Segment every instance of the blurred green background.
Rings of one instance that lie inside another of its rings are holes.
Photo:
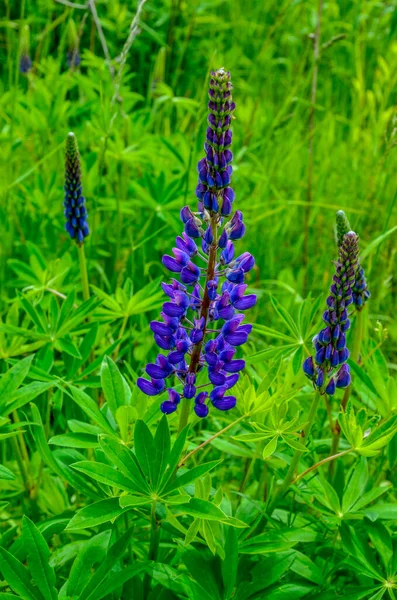
[[[243,211],[248,231],[238,250],[254,253],[257,263],[248,283],[259,292],[259,303],[250,318],[277,330],[283,327],[270,299],[271,294],[293,313],[303,297],[327,292],[336,256],[333,229],[335,211],[344,208],[360,238],[371,295],[368,326],[372,332],[379,320],[389,331],[387,354],[391,368],[396,357],[397,327],[392,318],[396,305],[396,150],[397,12],[394,2],[362,0],[320,3],[309,1],[215,1],[147,0],[142,9],[138,34],[127,56],[118,93],[116,88],[122,50],[137,7],[135,2],[97,0],[96,9],[111,60],[108,64],[91,12],[48,0],[5,1],[0,24],[0,151],[0,296],[2,321],[14,322],[8,311],[17,290],[30,290],[37,300],[48,286],[63,294],[80,285],[76,250],[63,228],[63,145],[68,130],[77,133],[83,164],[83,183],[92,234],[86,245],[90,282],[110,295],[123,285],[126,297],[155,281],[149,289],[149,310],[136,311],[126,322],[132,343],[124,345],[123,354],[139,371],[153,344],[147,322],[158,310],[157,278],[164,274],[160,256],[171,249],[175,235],[180,232],[179,210],[185,203],[195,208],[196,162],[202,157],[206,120],[208,70],[223,66],[232,72],[236,105],[233,137],[235,206]],[[67,60],[74,28],[79,38],[80,66],[69,69]],[[263,330],[253,337],[251,352],[279,343]],[[104,318],[103,337],[111,342],[123,326],[123,317],[112,319],[116,329],[105,328],[110,318]],[[28,52],[34,65],[26,75],[19,71],[20,55]],[[2,338],[0,356],[17,356],[20,350]],[[316,64],[314,37],[320,16],[319,58]],[[317,85],[312,86],[317,63]],[[120,288],[115,298],[123,301]],[[313,152],[310,167],[310,140]]]

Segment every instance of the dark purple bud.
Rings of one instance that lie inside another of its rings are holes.
[[[231,409],[235,407],[237,401],[235,397],[233,396],[228,396],[221,399],[212,401],[213,406],[219,410],[224,411],[230,410]]]
[[[224,387],[226,387],[228,389],[230,389],[236,384],[239,379],[239,375],[240,374],[236,373],[232,375],[231,374],[228,378],[227,376],[225,382]]]
[[[150,363],[146,365],[146,372],[151,378],[156,379],[164,379],[168,377],[169,373],[168,371],[163,369],[159,366],[155,364],[151,363]]]
[[[169,327],[163,323],[158,321],[153,321],[150,323],[150,327],[154,334],[156,334],[162,336],[170,336],[173,334],[173,330]]]
[[[211,280],[207,282],[207,284],[208,296],[211,301],[215,300],[217,293],[218,281],[216,280]]]
[[[331,396],[334,395],[336,387],[335,381],[333,377],[331,377],[328,384],[325,389],[325,393]]]
[[[216,371],[209,370],[209,378],[211,383],[216,386],[221,386],[225,383],[226,377],[222,374]]]
[[[160,405],[160,409],[162,413],[167,414],[171,414],[176,411],[177,407],[177,404],[173,402],[169,401],[165,401]]]
[[[244,282],[244,271],[241,269],[236,269],[232,270],[229,270],[226,272],[226,276],[228,280],[234,283],[240,283]]]
[[[311,380],[314,376],[315,372],[315,368],[313,358],[310,356],[304,361],[303,366],[303,370],[306,376],[310,378]]]
[[[149,381],[143,378],[138,378],[137,383],[140,390],[147,395],[152,396],[158,395],[160,393],[165,389],[165,383],[163,379],[152,379]]]
[[[228,241],[224,250],[222,251],[220,259],[222,264],[228,264],[233,260],[234,254],[234,245],[232,241]]]
[[[231,360],[230,362],[225,364],[223,368],[227,373],[236,373],[240,371],[245,368],[245,361],[242,359]]]
[[[351,379],[349,366],[347,364],[343,364],[339,370],[337,376],[336,383],[336,387],[341,388],[345,388],[350,385]]]
[[[199,403],[194,406],[194,411],[196,415],[200,418],[205,418],[208,414],[209,410],[207,405],[205,404]]]
[[[190,256],[194,256],[197,252],[197,247],[194,241],[187,236],[185,232],[183,232],[182,237],[178,236],[176,239],[176,244],[178,248],[179,249],[184,252]]]
[[[339,364],[341,364],[345,362],[349,357],[350,353],[348,349],[345,346],[345,348],[341,350],[338,352],[339,358]]]
[[[181,278],[182,282],[188,285],[192,285],[197,283],[200,278],[200,269],[194,263],[190,262],[183,268],[181,272]]]
[[[186,224],[190,219],[194,218],[194,216],[191,210],[188,206],[186,206],[182,208],[180,212],[180,217],[182,221],[182,222]]]
[[[222,249],[223,249],[226,247],[228,240],[228,238],[227,231],[224,229],[218,241],[218,247]]]
[[[179,272],[182,270],[182,266],[175,258],[171,257],[168,255],[164,255],[162,258],[162,263],[166,268],[172,272]]]
[[[241,299],[233,303],[234,307],[239,310],[246,310],[252,307],[256,304],[257,297],[253,294],[249,295],[248,295]]]
[[[315,360],[317,364],[321,365],[324,363],[325,359],[325,347],[321,347],[316,353]]]
[[[345,348],[346,344],[346,337],[344,333],[340,333],[336,346],[337,350],[342,350]]]
[[[185,224],[185,231],[188,236],[192,238],[199,238],[201,235],[200,230],[196,223],[194,218],[190,218]]]
[[[172,336],[162,336],[155,334],[154,337],[156,344],[161,348],[165,350],[170,350],[174,348],[175,346],[175,338]]]
[[[322,387],[324,383],[324,372],[322,369],[318,369],[317,374],[316,384],[318,388],[322,388]]]
[[[204,240],[208,245],[212,244],[214,238],[213,235],[212,228],[209,226],[206,231],[204,235]]]

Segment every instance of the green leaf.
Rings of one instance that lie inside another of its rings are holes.
[[[75,515],[67,525],[66,530],[79,530],[94,527],[106,522],[113,520],[125,512],[120,506],[119,502],[119,498],[108,498],[110,499],[101,500],[83,508],[77,511]]]
[[[138,465],[137,460],[133,453],[123,444],[117,442],[108,436],[101,435],[99,438],[101,448],[112,464],[117,467],[122,474],[130,480],[130,484],[137,493],[149,493],[150,489],[146,480]]]
[[[87,461],[81,461],[72,464],[71,467],[87,475],[95,480],[110,486],[118,488],[122,490],[132,492],[136,491],[133,483],[113,467],[103,463]]]
[[[125,379],[121,374],[117,366],[109,356],[105,356],[102,363],[101,372],[101,383],[105,396],[107,402],[114,417],[116,417],[116,412],[119,407],[130,404],[131,398],[131,391]]]
[[[55,586],[55,574],[53,569],[48,563],[50,555],[48,547],[42,535],[29,518],[25,515],[22,521],[22,534],[24,539],[28,560],[29,569],[35,583],[45,599],[46,600],[56,600],[58,596]]]
[[[129,508],[153,503],[153,499],[151,497],[147,496],[126,495],[119,498],[119,503],[120,507],[125,508]]]
[[[120,539],[116,541],[114,545],[110,547],[107,553],[106,558],[79,595],[79,600],[99,600],[100,597],[96,593],[97,588],[109,577],[115,577],[111,573],[112,569],[115,565],[122,557],[126,549],[131,537],[131,531],[126,531]]]
[[[71,339],[70,335],[66,335],[61,338],[58,338],[55,343],[55,347],[59,350],[73,357],[79,359],[83,359],[79,351]]]
[[[157,486],[158,482],[163,478],[167,466],[171,448],[171,443],[169,430],[167,417],[164,414],[157,428],[154,438],[154,444],[156,455],[153,471],[153,485]]]
[[[222,575],[224,586],[224,595],[226,600],[228,600],[232,595],[237,581],[238,565],[238,539],[236,529],[230,526],[226,528],[225,537],[225,557],[222,563]]]
[[[168,494],[173,491],[188,484],[201,477],[214,468],[222,461],[218,460],[217,461],[213,461],[199,465],[187,471],[183,474],[178,476],[165,487],[164,493]]]
[[[6,582],[23,600],[43,600],[42,594],[31,585],[31,577],[27,569],[10,553],[0,546],[0,570]]]
[[[117,435],[109,423],[106,418],[99,409],[97,405],[93,399],[80,389],[73,386],[70,386],[72,393],[71,397],[80,407],[96,424],[100,426],[103,431],[108,434],[112,437],[117,439]]]
[[[244,528],[248,526],[241,521],[227,515],[218,507],[209,501],[198,498],[191,498],[189,503],[178,506],[178,511],[182,511],[182,514],[187,514],[200,519],[222,522],[238,528]]]
[[[389,236],[396,231],[397,231],[397,225],[396,225],[375,239],[371,241],[371,242],[361,253],[360,258],[362,262],[371,252],[372,252]]]
[[[263,450],[262,455],[263,459],[265,459],[272,455],[275,451],[277,447],[278,439],[278,435],[276,435],[267,443]]]
[[[54,381],[46,382],[35,381],[26,385],[25,385],[14,392],[5,405],[0,406],[0,415],[9,414],[14,411],[35,399],[38,396],[54,386]]]
[[[344,514],[348,512],[353,508],[354,510],[354,505],[362,495],[368,479],[368,472],[367,461],[365,458],[361,457],[356,465],[355,464],[352,470],[352,474],[345,491],[343,495],[342,506],[342,511]]]
[[[71,568],[66,590],[68,596],[75,598],[79,596],[81,592],[90,580],[92,575],[92,568],[96,565],[104,562],[108,548],[111,535],[111,530],[109,529],[94,536],[85,543],[81,548]]]
[[[135,425],[134,434],[135,452],[139,465],[143,472],[150,480],[153,483],[156,470],[154,464],[156,456],[153,437],[146,423],[142,420],[138,420]]]
[[[323,574],[317,566],[309,557],[302,553],[294,550],[294,558],[291,564],[290,568],[293,572],[306,579],[316,584],[321,585],[324,579]]]
[[[17,478],[16,477],[13,472],[12,473],[9,469],[2,465],[0,465],[0,480],[14,480]]]
[[[187,434],[189,430],[189,425],[187,425],[180,433],[172,447],[169,457],[168,462],[167,468],[161,481],[160,488],[161,493],[176,473],[176,470],[182,454],[186,441]]]
[[[379,521],[374,523],[367,519],[365,521],[365,526],[367,533],[368,533],[372,543],[379,554],[381,558],[386,571],[386,572],[390,572],[389,565],[390,567],[393,557],[393,546],[391,537],[385,526]]]
[[[67,434],[62,434],[54,436],[48,441],[49,444],[63,447],[78,448],[96,448],[99,444],[97,436],[92,435],[87,433],[69,433]]]
[[[0,378],[0,403],[5,404],[10,400],[17,389],[22,383],[29,371],[33,358],[33,354],[19,361]]]

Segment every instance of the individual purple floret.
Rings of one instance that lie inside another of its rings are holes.
[[[179,279],[161,285],[168,298],[161,313],[162,320],[150,322],[156,343],[167,355],[159,354],[155,363],[147,365],[146,370],[151,379],[138,378],[137,385],[146,394],[155,396],[166,389],[165,379],[171,378],[180,384],[179,392],[168,386],[168,399],[161,404],[161,410],[167,414],[174,412],[182,398],[192,399],[196,416],[207,417],[209,403],[223,412],[236,406],[236,398],[228,393],[239,379],[239,373],[245,366],[244,360],[236,357],[237,348],[247,342],[252,326],[244,323],[244,315],[238,312],[251,308],[256,302],[256,295],[246,293],[245,275],[255,266],[254,258],[247,252],[235,257],[234,241],[243,237],[245,230],[242,213],[237,210],[231,218],[234,191],[231,187],[232,163],[231,145],[232,137],[230,126],[235,105],[232,101],[230,73],[222,69],[211,73],[209,96],[209,112],[205,146],[205,157],[198,162],[199,182],[195,193],[199,199],[198,212],[193,213],[189,207],[182,208],[180,216],[185,228],[183,234],[177,237],[172,254],[163,256],[162,263],[171,273],[179,274]]]
[[[351,231],[344,235],[343,241],[339,249],[339,257],[336,263],[336,270],[327,300],[327,309],[322,316],[326,325],[314,339],[313,342],[316,353],[314,357],[311,356],[304,361],[303,368],[304,372],[318,390],[323,394],[333,395],[336,388],[346,388],[350,383],[350,377],[349,366],[345,363],[349,357],[349,351],[346,345],[346,333],[350,326],[350,322],[348,314],[348,307],[353,301],[352,287],[355,281],[355,277],[358,261],[358,236]]]
[[[21,55],[19,64],[19,68],[21,73],[24,74],[28,73],[32,68],[32,61],[29,55],[25,53]]]
[[[66,218],[66,230],[72,238],[80,245],[89,234],[89,228],[87,222],[87,212],[85,204],[85,199],[82,193],[80,158],[78,149],[77,140],[74,133],[69,133],[66,141],[65,164],[65,181],[64,214]]]
[[[77,48],[68,51],[66,57],[67,66],[70,68],[71,67],[77,67],[79,66],[81,62],[81,58],[78,50]]]

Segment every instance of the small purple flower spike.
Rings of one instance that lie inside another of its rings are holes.
[[[183,236],[178,236],[171,255],[165,255],[162,260],[164,266],[172,273],[179,274],[180,280],[173,279],[171,283],[163,283],[162,287],[168,297],[161,314],[163,321],[152,321],[150,325],[157,345],[163,350],[169,351],[167,356],[159,354],[155,363],[148,364],[145,371],[151,379],[138,378],[137,385],[147,395],[158,395],[166,389],[165,380],[173,376],[180,384],[180,391],[168,388],[169,398],[161,404],[162,413],[171,414],[176,410],[181,398],[191,400],[196,415],[202,419],[209,413],[209,404],[221,411],[231,410],[236,404],[236,397],[226,394],[237,382],[245,363],[243,359],[235,358],[236,349],[247,341],[252,325],[242,323],[244,315],[238,312],[254,307],[257,297],[253,294],[246,294],[245,278],[256,262],[251,254],[246,252],[235,258],[234,241],[241,239],[246,231],[242,213],[238,210],[232,215],[235,193],[231,186],[233,156],[231,151],[232,133],[230,126],[235,105],[232,99],[232,86],[229,72],[220,69],[210,74],[208,125],[204,147],[205,155],[198,163],[198,184],[195,192],[199,201],[197,213],[186,206],[179,213],[184,227]],[[201,260],[204,266],[197,266],[194,260]],[[201,391],[203,387],[212,387],[212,391]]]
[[[336,271],[330,289],[330,294],[327,299],[327,308],[323,315],[325,326],[313,340],[314,348],[316,352],[314,357],[310,356],[303,364],[303,370],[306,376],[312,381],[314,386],[323,394],[334,395],[336,387],[345,388],[350,384],[350,375],[349,366],[345,364],[349,356],[349,352],[346,346],[346,333],[350,327],[350,321],[348,317],[348,308],[353,302],[353,293],[352,289],[355,283],[356,272],[358,263],[358,237],[354,232],[350,231],[344,235],[343,240],[339,248],[339,257],[336,263]]]

